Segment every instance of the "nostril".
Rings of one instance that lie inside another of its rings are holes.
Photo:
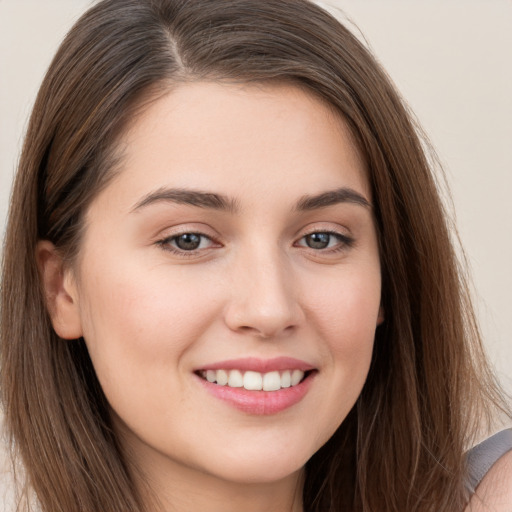
[[[283,328],[277,327],[259,328],[248,326],[242,326],[238,328],[239,332],[244,333],[258,337],[264,339],[269,339],[281,336],[286,333],[287,334],[294,330],[294,326],[290,325]]]

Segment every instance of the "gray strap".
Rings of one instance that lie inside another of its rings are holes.
[[[510,450],[512,450],[512,429],[508,429],[500,432],[485,440],[470,450],[466,453],[466,458],[469,476],[468,481],[468,486],[471,492],[474,492],[476,488],[490,469],[495,463],[501,457]]]

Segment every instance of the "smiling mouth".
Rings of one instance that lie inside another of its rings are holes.
[[[253,371],[244,371],[235,369],[229,370],[220,369],[214,370],[209,369],[196,372],[199,377],[211,383],[232,388],[243,388],[250,391],[276,391],[297,386],[312,372],[295,369],[280,371],[272,371],[264,373]]]

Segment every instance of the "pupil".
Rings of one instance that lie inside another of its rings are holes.
[[[307,236],[306,239],[307,244],[310,248],[321,249],[325,248],[328,246],[330,239],[330,233],[314,233]]]
[[[193,250],[198,248],[200,244],[200,235],[192,233],[187,233],[179,236],[176,240],[176,244],[180,249],[185,250]]]

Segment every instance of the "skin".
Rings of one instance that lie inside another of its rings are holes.
[[[464,512],[508,512],[511,510],[512,498],[512,451],[509,451],[496,462],[481,482]]]
[[[365,382],[372,354],[375,330],[384,317],[380,306],[381,278],[377,237],[371,206],[349,201],[298,211],[297,204],[306,196],[346,188],[372,203],[365,168],[342,119],[317,99],[293,86],[281,85],[259,87],[200,82],[181,86],[151,104],[126,133],[119,144],[123,157],[119,174],[94,200],[87,213],[79,261],[71,268],[65,267],[50,242],[39,243],[38,254],[55,330],[61,337],[71,340],[83,335],[99,379],[112,410],[117,431],[133,462],[141,468],[166,511],[301,511],[302,468],[307,460],[327,441],[352,408]],[[245,413],[207,393],[194,371],[210,363],[250,356],[267,359],[285,355],[301,359],[317,369],[308,391],[300,402],[276,414],[264,415]],[[161,200],[142,205],[150,194],[169,187],[223,194],[234,208],[223,210]],[[199,249],[188,252],[177,248],[176,236],[186,233],[204,233]],[[310,247],[312,233],[333,232],[326,248]]]

